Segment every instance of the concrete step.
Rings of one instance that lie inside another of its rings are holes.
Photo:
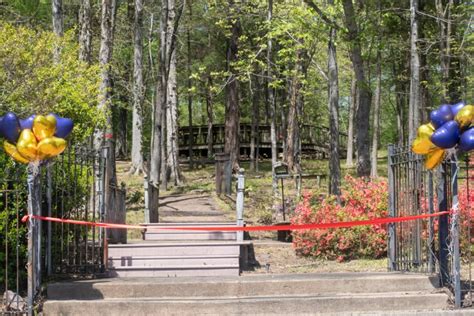
[[[237,236],[236,232],[205,231],[172,230],[161,230],[158,228],[183,227],[189,226],[200,227],[236,227],[236,222],[199,222],[201,223],[163,223],[141,224],[145,226],[144,240],[185,240],[191,241],[204,240],[236,240]]]
[[[326,273],[324,274],[255,275],[236,277],[176,278],[171,279],[161,278],[135,278],[91,280],[68,282],[64,282],[48,284],[48,298],[57,300],[66,299],[83,299],[122,298],[175,297],[186,297],[190,299],[197,297],[216,297],[220,296],[235,297],[243,296],[250,297],[296,295],[311,294],[315,295],[324,294],[352,293],[359,294],[367,293],[414,292],[434,292],[439,285],[438,277],[413,274],[393,273]]]
[[[258,314],[305,314],[377,311],[429,310],[446,308],[447,296],[443,293],[437,293],[429,294],[417,292],[393,292],[391,293],[380,293],[329,295],[298,295],[247,297],[211,297],[188,299],[190,298],[160,298],[138,299],[111,299],[83,301],[70,301],[48,300],[44,305],[43,309],[44,315],[99,315],[103,316],[114,315],[189,315],[212,314],[218,315],[239,314],[253,315]]]
[[[149,231],[151,230],[145,232],[144,237],[145,240],[186,240],[190,241],[203,240],[236,240],[236,232],[202,232],[180,231],[175,230],[171,231]]]
[[[233,242],[190,242],[172,243],[144,242],[140,243],[133,243],[125,244],[109,245],[108,250],[108,257],[116,258],[119,257],[132,257],[155,256],[171,256],[222,255],[240,255],[240,244]]]
[[[221,276],[239,276],[240,270],[238,263],[237,265],[225,265],[221,266],[215,265],[211,266],[193,265],[182,265],[178,267],[159,267],[155,266],[147,267],[120,267],[109,270],[108,275],[115,278],[151,278],[155,277],[164,278],[198,277]]]
[[[239,267],[239,255],[215,255],[193,256],[171,256],[135,256],[109,257],[108,265],[111,269],[115,268],[115,269],[123,267],[140,267],[171,268],[180,267],[184,265],[200,267],[199,266],[209,267],[216,266],[232,266]]]

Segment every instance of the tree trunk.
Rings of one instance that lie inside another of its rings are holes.
[[[211,158],[213,154],[213,106],[212,89],[211,91],[212,85],[212,78],[210,74],[208,74],[206,88],[205,86],[206,92],[206,100],[207,122],[207,126],[208,124],[207,133],[207,138],[208,150],[207,154],[208,158]]]
[[[53,32],[58,36],[62,37],[64,33],[63,24],[63,5],[62,0],[52,0],[52,16]]]
[[[338,72],[336,50],[336,29],[331,26],[328,47],[328,98],[330,138],[329,155],[329,193],[338,196],[340,195],[340,178],[341,176],[339,154],[339,97],[338,76]],[[330,5],[333,5],[333,1],[329,1]]]
[[[104,196],[106,203],[106,219],[107,221],[114,217],[113,213],[115,210],[109,208],[110,203],[112,196],[110,186],[117,186],[115,163],[115,147],[112,122],[112,91],[111,68],[111,62],[114,40],[114,23],[116,4],[115,0],[102,0],[101,33],[101,37],[99,55],[99,63],[101,70],[101,80],[98,105],[99,110],[103,111],[107,115],[106,120],[106,126],[105,130],[96,130],[94,145],[98,149],[105,145],[107,154],[106,159],[105,190]]]
[[[267,44],[267,87],[266,85],[267,93],[267,100],[266,100],[270,121],[271,126],[270,131],[271,141],[272,183],[272,190],[274,196],[278,195],[278,185],[273,166],[276,164],[277,160],[278,151],[277,150],[276,127],[276,121],[274,89],[272,86],[273,81],[272,60],[273,62],[272,53],[272,38],[269,36]],[[272,23],[273,6],[273,0],[268,0],[267,17],[267,23],[270,24]]]
[[[79,16],[79,25],[80,29],[79,36],[79,59],[89,64],[91,63],[92,47],[91,19],[91,4],[90,0],[82,0],[81,2]]]
[[[54,34],[58,37],[62,37],[64,35],[63,24],[63,5],[62,0],[52,0],[52,18],[53,30]],[[54,49],[54,58],[55,62],[58,62],[60,57],[60,51],[61,51],[59,43],[56,43]]]
[[[189,138],[188,145],[189,165],[190,169],[193,169],[193,145],[194,141],[193,134],[193,116],[192,107],[193,103],[191,91],[192,86],[192,82],[191,75],[192,75],[191,68],[192,61],[191,50],[191,30],[188,24],[187,31],[187,72],[188,80],[187,78],[188,96],[188,122]],[[193,1],[189,0],[188,8],[189,8],[189,24],[192,20],[192,2]]]
[[[238,40],[241,31],[239,18],[236,16],[229,16],[228,19],[230,26],[231,35],[228,41],[227,48],[227,69],[230,74],[226,88],[226,102],[225,125],[225,137],[224,152],[230,155],[230,162],[233,169],[238,171],[239,165],[240,146],[239,143],[239,124],[240,120],[239,97],[239,84],[237,76],[237,72],[234,68],[233,64],[238,60]],[[235,5],[234,0],[229,0],[229,6],[231,10],[235,9]]]
[[[181,184],[181,176],[178,158],[179,149],[178,146],[178,130],[177,107],[178,96],[177,95],[177,80],[176,57],[176,50],[172,49],[169,67],[168,86],[167,109],[166,121],[167,141],[167,153],[169,173],[168,183],[172,183],[176,186]]]
[[[297,57],[295,73],[290,85],[290,97],[289,104],[290,106],[288,111],[287,120],[286,150],[284,154],[285,161],[288,165],[288,168],[293,171],[297,171],[297,160],[298,132],[299,123],[298,110],[299,103],[301,99],[302,89],[301,77],[303,70],[302,62],[303,63],[302,57],[303,53],[302,49],[297,49]]]
[[[256,76],[254,79],[255,84],[252,89],[252,81],[249,82],[250,92],[251,97],[252,95],[252,106],[251,129],[251,133],[250,154],[250,171],[257,171],[258,151],[257,147],[258,145],[258,135],[260,115],[259,104],[260,106],[260,87],[259,80]]]
[[[418,39],[418,20],[417,16],[418,6],[418,0],[410,0],[410,19],[411,23],[410,48],[410,83],[409,106],[408,128],[409,130],[408,140],[410,143],[415,139],[419,122],[420,86],[420,59],[417,45]]]
[[[378,157],[378,148],[380,128],[380,120],[379,118],[381,102],[381,77],[382,73],[381,66],[381,50],[380,48],[382,44],[381,41],[381,11],[380,0],[379,0],[378,5],[379,15],[377,36],[378,38],[378,43],[376,67],[376,79],[375,102],[374,106],[373,127],[372,143],[371,164],[371,177],[377,177]]]
[[[364,176],[370,176],[371,169],[370,164],[369,128],[370,124],[371,91],[369,83],[366,79],[361,51],[361,46],[359,32],[356,22],[352,0],[344,0],[343,4],[345,17],[345,21],[348,32],[348,38],[351,44],[350,49],[351,58],[355,74],[358,94],[358,107],[356,111],[356,139],[357,161],[357,174],[359,177]]]
[[[356,110],[357,106],[357,96],[356,81],[353,76],[351,79],[351,95],[349,108],[348,123],[347,151],[346,154],[346,167],[353,167],[353,158],[354,152],[353,154],[354,134],[354,114]]]
[[[131,166],[130,173],[139,174],[143,172],[142,134],[143,124],[143,106],[144,94],[143,71],[143,8],[143,0],[135,0],[134,27],[134,47],[133,70],[133,103],[132,126],[132,138],[131,161]]]

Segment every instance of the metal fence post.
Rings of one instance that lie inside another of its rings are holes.
[[[394,157],[395,152],[394,145],[389,145],[388,150],[388,170],[389,192],[389,216],[394,217],[397,215],[395,205],[396,204],[395,197],[396,196],[395,189],[395,182],[393,169]],[[388,226],[388,239],[389,237],[388,246],[388,268],[391,272],[396,270],[396,228],[395,223],[390,223]]]
[[[240,168],[237,177],[237,195],[236,199],[237,219],[237,226],[239,227],[243,227],[244,225],[243,221],[244,201],[245,182],[244,169]],[[238,233],[237,231],[237,241],[243,241],[243,231],[239,231]]]
[[[439,247],[439,269],[441,285],[446,286],[449,282],[448,259],[448,255],[449,251],[448,246],[448,242],[447,240],[449,235],[448,220],[448,215],[443,215],[439,217],[439,227],[438,231]],[[448,206],[447,201],[448,196],[446,178],[446,166],[443,162],[440,167],[441,171],[441,176],[439,177],[439,181],[437,193],[438,199],[438,208],[439,212],[447,211]]]
[[[428,229],[429,237],[428,243],[429,251],[428,265],[428,269],[430,273],[435,273],[435,247],[434,242],[435,238],[434,233],[434,220],[431,216],[429,219],[429,225]],[[433,179],[433,175],[432,171],[428,171],[428,208],[430,214],[434,213],[434,196]]]
[[[459,211],[458,188],[458,171],[457,160],[451,160],[452,188],[452,206],[453,214],[451,220],[451,232],[452,261],[452,265],[453,283],[455,298],[455,307],[460,309],[462,300],[461,293],[461,279],[460,252],[459,229]]]
[[[46,259],[47,275],[50,276],[52,275],[52,224],[49,220],[47,223],[47,234],[46,255]],[[48,217],[52,217],[52,180],[51,163],[48,162],[46,167],[47,187],[47,207]]]

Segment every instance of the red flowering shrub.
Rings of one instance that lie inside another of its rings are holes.
[[[303,200],[296,208],[292,220],[292,224],[325,223],[361,220],[368,220],[388,216],[388,189],[386,180],[370,180],[346,176],[346,185],[342,188],[341,197],[341,205],[336,202],[335,197],[331,196],[318,201],[310,194],[306,194]],[[307,230],[293,231],[293,245],[298,255],[314,256],[341,261],[364,257],[377,258],[385,256],[387,251],[387,225],[374,225],[370,226],[360,226],[349,228]]]
[[[292,224],[325,223],[348,221],[367,220],[388,216],[388,186],[386,180],[369,180],[347,176],[345,180],[346,184],[341,191],[341,204],[337,203],[335,197],[331,196],[321,199],[314,196],[310,193],[305,194],[302,202],[298,204],[291,220]],[[293,245],[298,255],[307,256],[315,256],[322,258],[341,261],[359,258],[378,258],[386,256],[387,248],[387,225],[369,225],[349,228],[302,230],[293,232]],[[474,176],[469,175],[471,187],[468,194],[466,180],[460,180],[458,190],[460,225],[460,234],[461,252],[466,253],[474,242]],[[424,220],[421,233],[424,240],[428,239],[428,222]],[[421,199],[421,209],[427,212],[428,202],[425,197]],[[436,239],[438,232],[438,222],[437,217],[434,221],[434,235]],[[436,211],[437,207],[437,200],[435,195],[433,203]],[[398,238],[404,238],[401,234]]]

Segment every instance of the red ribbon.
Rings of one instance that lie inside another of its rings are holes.
[[[398,217],[390,217],[367,220],[327,223],[318,223],[293,225],[259,226],[250,226],[240,227],[230,226],[196,227],[190,226],[182,227],[178,226],[168,227],[157,227],[153,226],[149,227],[145,225],[134,225],[120,224],[97,222],[83,221],[33,215],[26,215],[22,218],[22,222],[26,222],[29,218],[53,222],[109,228],[128,229],[166,230],[204,231],[278,231],[318,229],[345,228],[358,226],[375,225],[411,221],[415,220],[441,216],[450,214],[450,210],[437,213]]]

